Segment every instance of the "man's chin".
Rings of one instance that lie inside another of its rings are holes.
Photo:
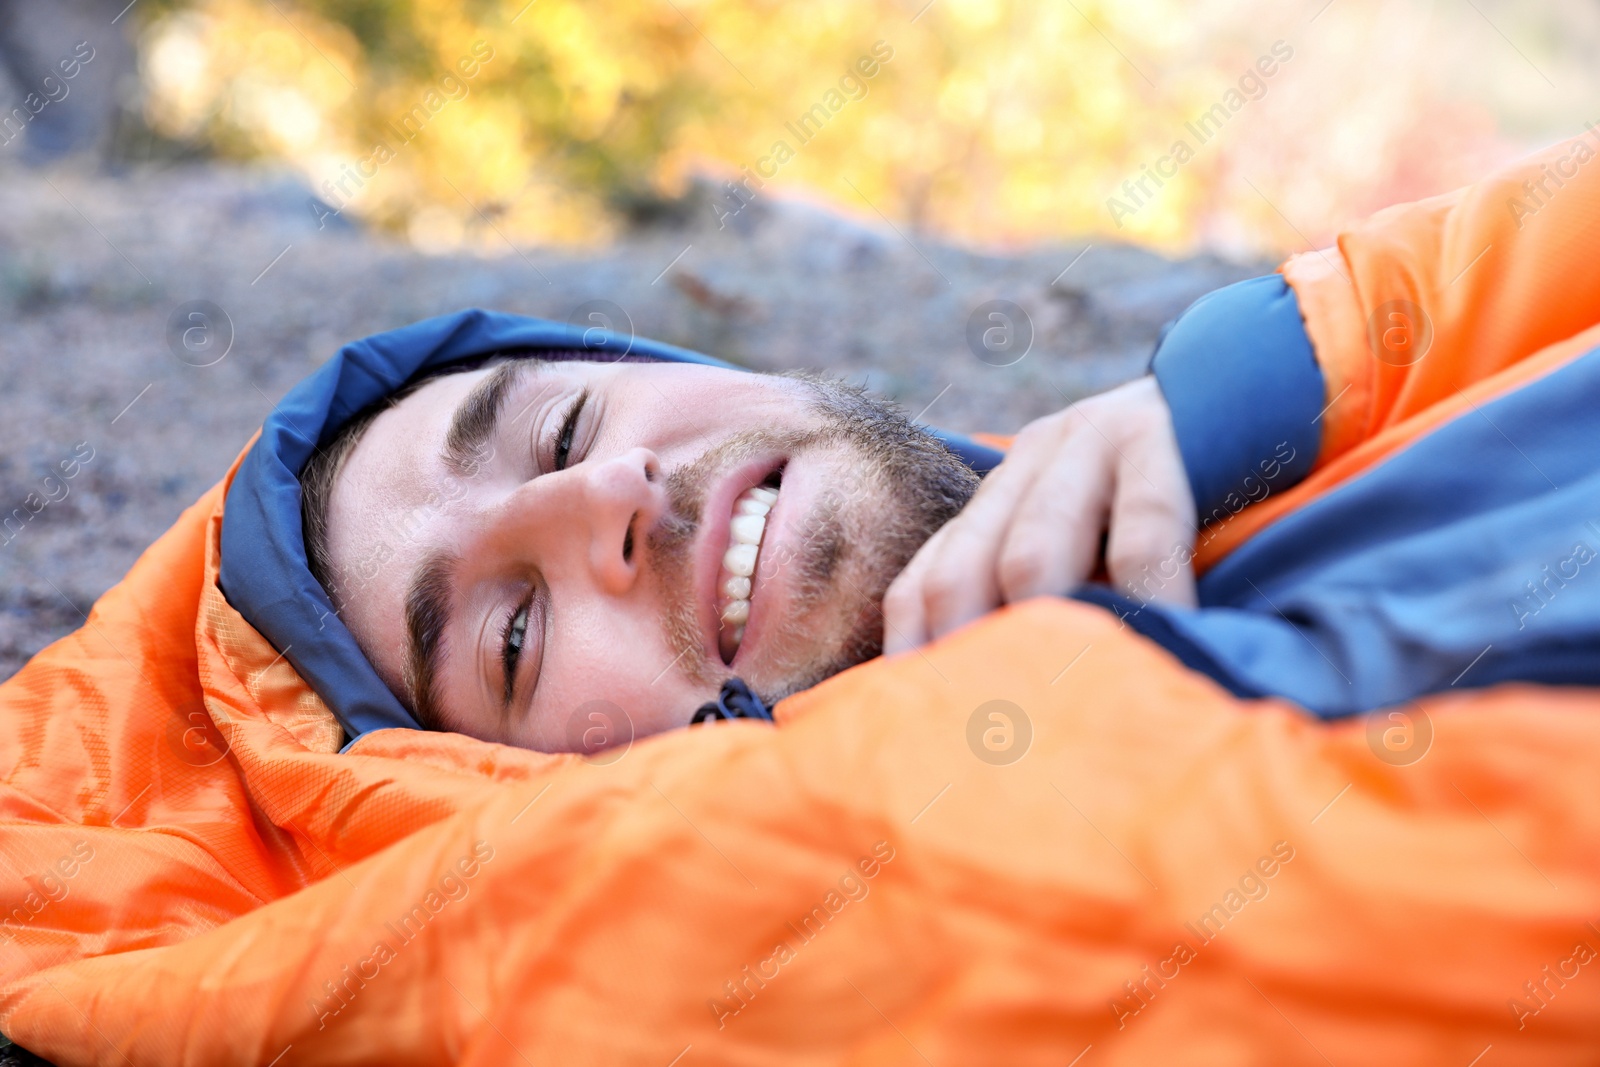
[[[837,604],[849,597],[861,603],[860,609],[850,618],[836,616],[823,625],[803,620],[785,625],[778,636],[790,638],[785,652],[780,654],[779,661],[754,664],[744,679],[768,705],[821,683],[834,675],[881,656],[883,649],[883,620],[880,597],[865,598],[858,594],[840,592]],[[821,631],[836,635],[819,648],[816,636]]]

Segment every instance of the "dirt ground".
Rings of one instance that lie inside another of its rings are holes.
[[[1004,431],[1141,372],[1161,325],[1205,291],[1271,268],[1202,258],[1173,263],[1138,249],[1102,244],[1044,248],[1013,257],[983,255],[901,232],[875,216],[848,220],[807,205],[758,200],[720,229],[709,206],[688,202],[681,217],[584,254],[501,244],[490,256],[434,257],[347,223],[319,228],[304,186],[284,174],[206,164],[121,174],[31,170],[11,163],[0,169],[0,518],[0,661],[6,678],[44,645],[81,625],[90,606],[183,509],[221,476],[279,397],[347,340],[472,305],[565,320],[589,300],[619,306],[636,333],[713,353],[757,369],[821,368],[861,381],[948,429]],[[209,300],[224,311],[233,336],[225,357],[205,367],[168,330],[173,309],[191,300]],[[1024,310],[1034,336],[1020,360],[1021,321],[1009,352],[969,345],[969,318],[988,300],[1006,300]]]

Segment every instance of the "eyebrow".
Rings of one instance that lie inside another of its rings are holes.
[[[507,401],[524,375],[537,369],[541,361],[534,359],[514,359],[497,367],[473,388],[456,408],[447,431],[442,456],[447,467],[459,477],[469,478],[475,475],[503,415]]]
[[[437,688],[437,668],[444,650],[444,638],[450,617],[453,580],[460,558],[450,552],[437,551],[428,555],[417,571],[409,587],[405,601],[407,644],[404,679],[412,698],[414,716],[425,730],[446,730]]]

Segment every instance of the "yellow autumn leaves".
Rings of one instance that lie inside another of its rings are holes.
[[[1413,104],[1408,112],[1360,90],[1330,93],[1330,78],[1366,45],[1330,19],[1313,24],[1268,0],[1211,11],[1180,0],[1054,3],[990,0],[815,0],[796,5],[767,0],[487,0],[195,0],[171,5],[144,27],[142,59],[148,121],[167,136],[206,140],[225,155],[286,160],[332,206],[435,248],[508,252],[505,242],[584,244],[606,239],[631,217],[681,193],[694,176],[736,180],[783,139],[794,148],[762,195],[800,192],[875,221],[878,212],[905,228],[987,247],[1101,234],[1177,250],[1203,243],[1239,251],[1274,251],[1324,236],[1342,217],[1393,190],[1402,195],[1464,179],[1485,144],[1484,128],[1439,105],[1434,87],[1400,67],[1390,88]],[[1117,218],[1110,202],[1278,38],[1305,55],[1133,215]],[[862,98],[830,113],[825,127],[801,145],[785,126],[815,106],[877,41],[894,53]],[[393,131],[476,46],[494,55],[408,139]],[[1392,165],[1397,141],[1442,122],[1456,147],[1434,159]]]

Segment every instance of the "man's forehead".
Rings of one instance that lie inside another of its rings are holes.
[[[438,524],[467,496],[475,470],[455,471],[444,459],[453,429],[458,437],[464,401],[482,392],[499,375],[519,394],[548,372],[537,360],[518,360],[515,366],[503,363],[442,375],[422,385],[378,415],[352,450],[337,477],[329,503],[328,548],[335,580],[342,588],[346,620],[353,632],[365,635],[372,662],[392,690],[400,682],[398,662],[383,654],[404,645],[404,625],[398,614],[412,576],[429,553],[439,548]]]
[[[376,462],[399,449],[414,460],[429,455],[437,462],[414,466],[415,473],[440,467],[439,460],[468,460],[480,452],[477,437],[486,437],[500,417],[525,416],[532,401],[525,400],[531,388],[542,394],[557,383],[586,377],[594,368],[572,363],[554,363],[532,358],[499,361],[472,369],[444,374],[428,381],[384,410],[373,422],[346,464],[346,471],[356,474],[355,484],[366,481],[360,475],[383,464]],[[470,477],[474,466],[462,461],[457,472]],[[521,400],[520,410],[505,411],[504,404]]]
[[[332,501],[336,529],[340,511],[352,510],[359,515],[380,508],[404,506],[411,497],[426,493],[442,471],[437,463],[453,414],[461,401],[494,371],[488,367],[440,377],[420,387],[379,414],[352,451],[339,474]]]

